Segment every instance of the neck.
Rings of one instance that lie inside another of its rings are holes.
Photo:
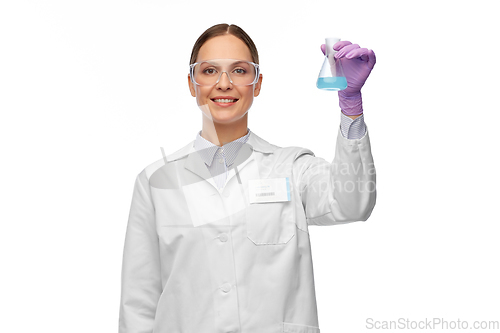
[[[203,119],[201,136],[205,139],[220,147],[225,144],[233,141],[241,137],[246,135],[248,133],[247,126],[247,118],[248,114],[245,114],[242,118],[237,121],[225,124],[225,123],[214,122],[213,120],[203,115]]]

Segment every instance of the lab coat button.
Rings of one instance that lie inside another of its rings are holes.
[[[226,234],[223,234],[219,235],[219,240],[222,242],[226,242],[228,240],[228,236]]]
[[[224,197],[227,198],[230,196],[230,191],[225,191],[223,194]]]
[[[231,289],[231,285],[229,283],[225,283],[227,284],[224,284],[221,288],[224,293],[228,293]]]
[[[223,159],[219,159],[219,163],[222,164],[223,163]]]

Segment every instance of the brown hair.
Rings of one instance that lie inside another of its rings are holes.
[[[251,38],[245,33],[245,31],[236,25],[232,24],[231,25],[225,24],[219,24],[211,27],[206,30],[198,39],[195,43],[193,47],[190,60],[190,64],[195,63],[200,49],[205,42],[210,39],[214,37],[223,35],[230,34],[240,39],[246,44],[250,51],[253,62],[259,64],[259,59],[257,49]]]

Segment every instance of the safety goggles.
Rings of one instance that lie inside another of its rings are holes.
[[[194,84],[202,86],[211,86],[218,83],[223,73],[225,72],[232,85],[245,86],[257,83],[259,75],[259,65],[255,63],[247,61],[234,59],[214,59],[198,62],[190,65],[190,74],[191,80]]]

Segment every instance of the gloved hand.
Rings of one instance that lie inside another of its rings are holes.
[[[340,108],[345,115],[359,115],[363,113],[362,102],[361,89],[372,70],[376,62],[376,58],[373,51],[365,48],[360,48],[358,44],[353,44],[348,41],[339,41],[333,45],[333,50],[338,51],[335,55],[335,59],[340,59],[347,80],[348,86],[346,89],[338,92]],[[321,49],[325,55],[325,44],[321,44]]]

